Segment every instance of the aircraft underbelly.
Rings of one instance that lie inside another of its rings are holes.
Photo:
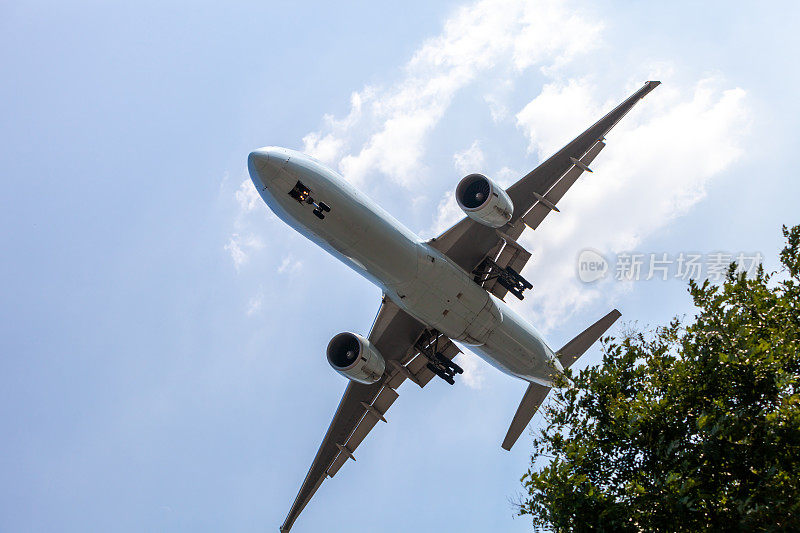
[[[549,373],[548,360],[554,355],[536,330],[504,304],[474,282],[470,276],[444,255],[419,240],[383,210],[371,203],[357,190],[333,174],[320,174],[318,170],[301,165],[291,165],[287,164],[274,174],[269,186],[260,188],[259,192],[276,214],[304,235],[382,288],[392,300],[414,317],[452,339],[469,346],[489,363],[505,372],[528,380],[545,379]],[[332,207],[322,220],[313,215],[310,207],[290,197],[288,193],[298,180],[311,189],[312,197]]]
[[[266,202],[278,216],[299,232],[383,289],[388,284],[395,284],[415,278],[418,264],[417,253],[418,244],[401,225],[395,223],[383,210],[369,202],[364,195],[334,175],[322,175],[314,169],[295,164],[288,165],[275,174],[270,188],[259,191]],[[310,188],[312,197],[330,206],[331,210],[321,219],[313,215],[312,208],[291,198],[288,193],[298,181]]]
[[[438,252],[422,244],[417,249],[418,264],[416,277],[407,282],[391,286],[388,293],[398,304],[420,320],[451,338],[469,344],[479,344],[488,331],[499,324],[500,314],[490,299],[488,293],[476,284],[459,268]]]
[[[474,348],[476,352],[493,365],[508,373],[527,380],[537,381],[542,384],[549,384],[549,377],[552,372],[551,364],[556,357],[554,352],[546,343],[538,330],[504,303],[498,300],[497,303],[502,313],[502,324],[487,335],[483,344]]]

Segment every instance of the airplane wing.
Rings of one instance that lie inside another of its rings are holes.
[[[550,211],[558,211],[556,204],[584,171],[591,172],[589,165],[605,146],[604,137],[611,129],[636,103],[659,85],[660,81],[647,81],[644,86],[547,160],[506,190],[513,203],[514,211],[509,223],[498,230],[481,224],[470,218],[465,218],[431,241],[430,245],[448,256],[466,271],[476,274],[476,281],[480,281],[489,291],[502,299],[508,291],[507,284],[498,283],[497,271],[510,267],[517,275],[532,255],[516,242],[526,226],[535,230]]]
[[[430,242],[432,246],[448,256],[466,271],[476,273],[476,280],[498,297],[503,298],[509,290],[508,278],[497,277],[497,268],[519,273],[532,255],[516,242],[526,226],[535,229],[549,212],[557,209],[556,204],[592,161],[604,146],[604,136],[637,102],[661,83],[651,80],[616,108],[507,190],[514,205],[514,212],[510,223],[498,230],[484,226],[467,217]],[[377,423],[385,420],[385,413],[398,396],[397,389],[407,378],[423,388],[435,375],[426,367],[428,360],[418,347],[433,342],[439,342],[437,350],[451,360],[460,350],[446,337],[431,339],[425,327],[385,297],[369,336],[370,341],[386,359],[387,371],[379,382],[368,386],[350,381],[305,479],[281,530],[287,532],[326,477],[333,477],[348,459],[355,459],[353,452]],[[520,408],[526,417],[531,406],[539,404],[544,397],[535,390]]]
[[[299,515],[326,477],[333,477],[348,459],[355,459],[353,453],[366,436],[379,421],[386,421],[384,415],[398,396],[397,389],[407,378],[422,388],[435,376],[426,366],[428,360],[418,347],[437,342],[436,350],[450,360],[461,351],[446,337],[432,338],[424,325],[403,311],[385,296],[369,334],[369,340],[386,359],[387,370],[382,379],[371,385],[349,382],[330,425],[290,511],[279,531],[288,532]]]

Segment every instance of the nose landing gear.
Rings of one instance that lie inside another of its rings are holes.
[[[324,212],[330,212],[330,207],[323,202],[315,203],[313,198],[309,198],[305,201],[316,208],[312,211],[315,216],[321,220],[325,218]]]
[[[316,202],[310,195],[312,191],[301,182],[299,180],[292,190],[288,194],[300,203],[314,206],[313,213],[315,216],[321,220],[325,218],[324,213],[332,211],[331,210],[330,206],[323,202]]]

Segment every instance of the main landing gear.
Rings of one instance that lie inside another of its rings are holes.
[[[441,335],[438,331],[433,330],[429,330],[426,335],[422,336],[415,346],[420,353],[428,359],[426,366],[430,371],[451,385],[455,385],[454,376],[463,373],[463,369],[458,365],[438,351],[438,340]]]
[[[310,196],[311,190],[299,181],[298,180],[294,187],[288,194],[302,204],[314,205],[313,214],[321,220],[325,218],[324,212],[330,212],[331,208],[323,202],[317,202]]]
[[[533,285],[524,278],[510,266],[501,267],[492,259],[487,257],[473,272],[475,282],[482,285],[487,281],[493,279],[497,279],[497,283],[506,289],[520,300],[524,299],[524,291],[533,288]]]

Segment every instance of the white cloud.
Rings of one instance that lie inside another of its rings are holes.
[[[510,95],[514,87],[514,80],[509,78],[494,81],[490,90],[483,98],[484,102],[488,105],[493,122],[497,124],[506,119],[510,114],[510,110],[506,101]]]
[[[219,189],[221,191],[225,190],[225,188],[229,182],[230,176],[228,171],[225,171],[222,178],[220,182]]]
[[[484,381],[484,371],[483,364],[478,357],[469,351],[463,351],[458,356],[456,362],[465,371],[459,376],[466,386],[472,389],[479,390],[483,387]]]
[[[426,174],[422,160],[429,136],[450,105],[455,94],[476,79],[480,74],[500,65],[521,71],[537,64],[552,70],[597,46],[602,25],[590,16],[562,2],[554,0],[484,0],[461,8],[445,23],[442,34],[423,43],[405,66],[402,79],[389,88],[368,87],[352,96],[350,114],[340,121],[326,115],[323,128],[304,137],[304,150],[329,164],[337,166],[346,178],[359,185],[377,171],[410,189]],[[501,116],[504,104],[494,96],[494,116]]]
[[[249,254],[254,250],[263,248],[263,244],[257,236],[251,235],[241,236],[238,232],[231,235],[228,243],[223,247],[229,253],[237,270],[249,260]]]
[[[435,237],[459,221],[464,216],[464,212],[459,208],[454,195],[454,190],[449,190],[444,194],[439,203],[436,210],[436,218],[431,228],[423,233],[422,238],[428,238]]]
[[[508,107],[502,99],[497,94],[489,94],[484,96],[484,101],[488,104],[493,121],[496,123],[500,122],[510,115]]]
[[[595,248],[604,253],[631,250],[670,221],[686,212],[705,196],[707,184],[741,157],[750,119],[745,90],[739,88],[725,89],[721,78],[708,78],[691,84],[660,87],[622,121],[608,136],[608,144],[593,164],[595,174],[585,174],[559,205],[563,212],[551,214],[536,232],[527,232],[521,240],[536,253],[525,276],[538,281],[535,297],[526,301],[526,311],[546,331],[599,297],[613,298],[615,293],[632,289],[628,283],[585,285],[579,282],[575,273],[576,258],[583,248]],[[550,105],[560,109],[607,110],[608,105],[601,105],[586,83],[580,80],[571,80],[567,83],[549,85],[516,116],[535,149],[548,155],[584,128],[576,127],[570,135],[550,111]],[[566,122],[579,122],[570,111],[565,111]],[[583,127],[590,123],[588,119],[598,112],[584,116]]]
[[[251,316],[259,312],[263,305],[263,294],[259,294],[250,298],[248,302],[246,312],[247,316]]]
[[[518,180],[526,173],[515,170],[507,166],[504,166],[497,171],[492,173],[491,178],[494,181],[500,186],[506,188]]]
[[[603,22],[591,14],[587,14],[563,1],[552,1],[548,2],[530,2],[521,15],[520,23],[524,29],[515,39],[513,53],[514,66],[520,71],[537,63],[545,63],[544,72],[551,72],[564,65],[577,56],[597,48],[602,41]]]
[[[251,179],[248,178],[244,179],[235,193],[235,198],[240,207],[241,213],[248,213],[259,207],[263,206],[263,202]]]
[[[299,272],[303,265],[302,261],[296,259],[292,254],[287,254],[283,259],[277,270],[278,274],[286,274],[291,275]]]
[[[479,141],[475,140],[469,147],[462,151],[455,153],[453,157],[454,165],[457,170],[464,175],[484,171],[485,157],[480,147]]]
[[[251,180],[247,177],[234,192],[234,198],[238,207],[237,213],[233,225],[234,229],[227,243],[223,248],[230,254],[237,272],[249,259],[253,251],[263,248],[263,243],[257,235],[249,230],[248,217],[259,209],[263,210],[267,209]],[[268,219],[275,218],[269,210]]]
[[[585,174],[559,205],[563,212],[550,215],[536,232],[526,232],[521,241],[535,253],[524,274],[535,284],[534,294],[523,302],[509,301],[546,331],[600,298],[609,300],[632,287],[619,284],[582,285],[575,274],[575,260],[580,249],[591,247],[605,253],[634,247],[702,199],[709,181],[725,172],[740,156],[749,124],[747,97],[743,89],[726,87],[723,75],[697,81],[683,65],[657,58],[633,65],[622,50],[608,50],[603,39],[604,20],[569,1],[483,0],[454,11],[439,35],[424,42],[402,68],[396,83],[372,85],[352,93],[349,112],[343,117],[324,116],[320,128],[303,137],[304,150],[341,171],[346,178],[361,186],[379,174],[401,186],[397,202],[420,211],[434,202],[436,213],[426,236],[435,236],[463,217],[452,195],[455,181],[449,168],[432,168],[434,158],[426,158],[426,148],[453,136],[455,127],[447,115],[457,94],[471,86],[477,89],[468,112],[491,117],[493,130],[470,137],[482,139],[452,157],[453,165],[463,174],[481,169],[498,154],[507,158],[503,167],[486,174],[505,187],[536,165],[514,147],[527,140],[528,150],[541,160],[557,150],[650,78],[666,82],[635,108],[608,136],[608,145],[593,164],[594,174]],[[249,213],[261,202],[248,179],[235,193],[241,213]],[[227,247],[237,267],[248,259],[247,248],[235,233]],[[303,267],[291,254],[284,256],[278,272],[290,274]],[[522,103],[517,93],[530,92],[532,87],[540,88],[534,98]],[[235,228],[244,235],[245,223]],[[573,68],[581,57],[581,69]]]
[[[369,101],[373,99],[374,89],[366,86],[361,93],[355,92],[351,94],[351,108],[348,116],[340,120],[327,113],[323,118],[325,133],[321,131],[310,133],[303,137],[304,151],[314,156],[325,164],[336,165],[341,157],[344,149],[348,148],[351,135],[355,134],[355,129],[360,123],[363,113],[363,104],[365,100]]]
[[[613,50],[602,50],[604,22],[598,16],[561,1],[484,0],[461,8],[447,21],[441,34],[423,43],[403,69],[403,76],[393,87],[369,87],[353,95],[349,115],[339,120],[326,115],[322,129],[304,137],[305,149],[338,168],[349,179],[359,183],[379,172],[409,189],[430,173],[425,163],[425,149],[456,94],[483,77],[499,80],[483,99],[496,124],[508,116],[514,90],[527,69],[538,65],[546,81],[539,94],[514,114],[518,127],[528,139],[528,150],[542,159],[549,156],[642,84],[647,73],[668,82],[639,106],[609,135],[609,145],[593,165],[598,173],[585,177],[562,202],[567,212],[550,217],[535,235],[530,232],[522,238],[537,252],[527,275],[537,282],[537,296],[523,304],[546,330],[608,292],[601,286],[581,286],[574,275],[574,264],[580,245],[606,251],[634,245],[695,204],[703,195],[707,181],[729,166],[741,152],[741,134],[747,130],[747,113],[742,89],[724,90],[720,79],[687,82],[677,79],[681,69],[669,61],[651,60],[647,65],[618,69],[638,73],[636,80],[621,89],[618,77],[608,76],[609,67],[598,68]],[[463,174],[485,168],[487,152],[499,148],[488,140],[483,145],[477,142],[452,157],[456,169]],[[438,202],[435,219],[424,237],[436,236],[463,217],[449,189]],[[491,177],[507,187],[525,173],[512,170],[519,163],[500,168]],[[576,76],[568,72],[569,63],[583,54],[589,67]],[[415,195],[415,201],[421,206],[425,196]]]
[[[587,117],[599,117],[601,113],[594,97],[598,89],[583,79],[571,79],[565,83],[557,82],[545,85],[540,94],[529,103],[516,115],[517,123],[525,132],[530,141],[528,152],[535,151],[541,160],[559,149],[587,127]]]

